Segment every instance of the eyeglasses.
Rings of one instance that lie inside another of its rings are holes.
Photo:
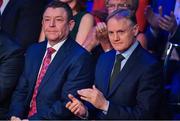
[[[125,4],[108,4],[105,6],[109,9],[117,9],[121,8],[126,9],[131,9],[132,8],[130,4],[123,3]]]

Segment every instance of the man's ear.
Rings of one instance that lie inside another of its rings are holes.
[[[139,27],[137,23],[135,26],[134,24],[133,30],[134,36],[137,36],[139,32]]]
[[[74,20],[70,20],[69,23],[69,27],[71,32],[73,28],[74,28],[75,22]]]
[[[41,27],[42,25],[41,29],[44,30],[44,21],[42,19],[41,23]]]

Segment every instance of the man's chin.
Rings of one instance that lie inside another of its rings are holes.
[[[121,52],[125,50],[124,48],[116,47],[114,47],[115,50]]]
[[[46,38],[50,41],[57,41],[59,39],[56,37],[52,37],[50,36]]]

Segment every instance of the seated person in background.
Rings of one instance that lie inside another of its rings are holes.
[[[92,61],[91,55],[75,41],[69,36],[69,32],[73,29],[74,22],[71,8],[65,3],[55,0],[50,3],[45,10],[43,17],[42,26],[46,36],[47,40],[33,45],[27,50],[25,61],[25,67],[23,72],[20,78],[18,85],[13,94],[10,107],[9,115],[12,121],[16,120],[27,119],[45,120],[46,119],[73,119],[74,116],[69,110],[65,108],[65,105],[69,100],[67,96],[69,92],[76,96],[77,94],[77,90],[88,87],[92,84],[94,68]]]
[[[0,117],[1,121],[2,119],[4,120],[7,118],[6,115],[8,112],[10,101],[12,94],[14,90],[19,79],[19,77],[22,71],[24,63],[24,52],[17,43],[10,38],[8,34],[7,34],[1,30],[0,31]]]
[[[88,34],[90,34],[87,38],[84,44],[83,45],[88,51],[92,51],[94,48],[95,47],[100,43],[103,50],[106,52],[112,49],[112,45],[111,47],[107,33],[107,27],[105,23],[106,22],[99,22],[94,29]],[[136,14],[135,13],[138,7],[138,1],[140,0],[107,0],[106,3],[107,10],[108,14],[109,14],[118,9],[130,9],[132,12],[132,14]],[[137,40],[140,41],[141,45],[145,48],[146,48],[146,39],[145,41],[144,36],[141,32],[137,37]]]
[[[105,3],[106,0],[93,0],[92,12],[91,10],[91,12],[95,19],[96,25],[98,22],[102,22],[105,21],[105,20],[107,16],[106,3],[105,5],[106,1]]]
[[[168,41],[175,43],[180,40],[177,40],[171,39],[176,31],[180,22],[180,10],[179,8],[180,4],[180,0],[165,0],[167,1],[161,0],[153,0],[151,4],[153,5],[147,7],[145,11],[145,14],[150,26],[146,33],[148,49],[150,51],[159,59],[162,59],[165,53],[167,48],[166,48]]]
[[[30,45],[36,42],[38,42],[39,35],[41,31],[41,26],[42,16],[44,9],[47,0],[3,0],[3,3],[1,7],[0,8],[1,14],[0,18],[1,24],[1,29],[12,37],[14,42],[15,41],[19,43],[18,44],[24,49],[27,49]]]
[[[88,107],[85,108],[85,105],[71,94],[70,93],[68,97],[72,100],[66,104],[66,108],[67,108],[76,115],[80,117],[84,117],[87,116],[87,112],[89,112],[89,116],[93,115],[93,119],[131,119],[158,119],[159,112],[162,102],[163,92],[163,88],[162,71],[161,66],[157,60],[146,50],[142,48],[142,47],[136,39],[136,35],[138,34],[138,26],[136,22],[135,15],[131,14],[130,10],[121,10],[123,9],[112,12],[108,17],[107,22],[108,35],[113,48],[114,49],[101,55],[96,66],[94,87],[90,88],[78,90],[78,93],[81,99],[86,101],[92,104],[96,109],[92,110]]]
[[[75,40],[81,45],[83,44],[86,38],[88,33],[92,28],[94,25],[94,20],[93,16],[89,13],[88,14],[85,10],[85,0],[58,0],[66,3],[71,7],[71,8],[73,12],[73,18],[75,22],[75,23],[74,27],[70,33],[71,37]],[[42,30],[40,37],[40,40],[38,41],[42,41],[45,40],[45,37]]]
[[[139,26],[139,31],[141,32],[145,32],[145,31],[147,27],[147,23],[148,25],[146,18],[144,14],[144,12],[146,8],[150,3],[151,0],[139,0],[139,3],[138,8],[136,12],[136,16],[137,22]]]
[[[168,106],[173,109],[171,109],[173,118],[174,119],[180,119],[180,117],[178,118],[176,116],[180,111],[179,105],[180,99],[179,101],[180,88],[179,84],[180,80],[179,76],[180,74],[180,47],[174,47],[171,52],[171,54],[167,54],[170,53],[169,49],[171,44],[170,43],[176,44],[180,44],[180,14],[180,0],[152,0],[151,6],[148,6],[146,9],[145,14],[150,26],[147,30],[146,34],[148,42],[148,50],[152,52],[155,56],[156,57],[164,63],[164,70],[165,84],[165,88],[167,92],[168,102]]]
[[[180,25],[178,25],[176,32],[175,31],[173,38],[172,36],[172,40],[176,43],[180,44]]]

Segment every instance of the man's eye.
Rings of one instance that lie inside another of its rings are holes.
[[[112,8],[116,6],[114,4],[110,4],[106,6],[109,8]]]
[[[124,33],[126,31],[118,31],[118,33]]]
[[[123,35],[126,31],[120,30],[122,31],[118,31],[119,36],[120,35]]]
[[[43,20],[45,21],[49,21],[51,20],[47,18],[45,19]]]
[[[63,21],[63,19],[56,19],[56,21]]]
[[[112,32],[108,32],[109,35],[112,35],[114,33]]]

